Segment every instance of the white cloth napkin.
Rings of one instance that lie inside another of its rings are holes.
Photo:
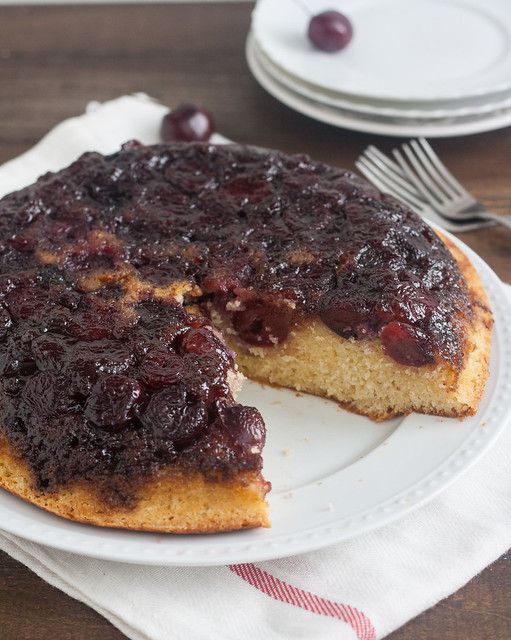
[[[511,432],[509,428],[494,447],[460,479],[432,502],[395,523],[349,541],[309,554],[264,563],[211,568],[169,568],[147,567],[95,560],[51,549],[5,534],[0,534],[0,547],[53,585],[97,610],[133,640],[317,640],[346,639],[373,640],[384,636],[459,588],[511,546],[511,467],[509,463]],[[61,123],[30,151],[0,167],[0,195],[28,183],[46,170],[62,168],[85,149],[114,152],[122,141],[135,138],[150,144],[158,139],[159,122],[166,108],[139,94],[88,107],[85,115]]]

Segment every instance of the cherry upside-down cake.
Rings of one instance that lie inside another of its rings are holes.
[[[132,142],[110,157],[88,152],[60,173],[50,173],[0,202],[0,486],[34,504],[73,520],[114,527],[183,533],[227,530],[269,525],[265,497],[270,485],[261,476],[265,426],[257,409],[240,405],[235,399],[243,376],[331,398],[349,409],[377,420],[414,411],[459,418],[476,412],[487,376],[492,316],[478,276],[465,256],[401,203],[382,194],[354,174],[300,157],[236,145],[184,144],[145,146]]]

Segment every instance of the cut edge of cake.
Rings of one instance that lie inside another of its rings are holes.
[[[162,533],[187,534],[215,533],[270,526],[266,496],[272,487],[259,470],[241,470],[229,477],[209,477],[200,471],[193,471],[176,464],[162,468],[153,475],[143,478],[129,489],[130,499],[126,505],[116,499],[112,500],[105,499],[95,484],[84,479],[67,484],[51,491],[40,491],[34,485],[34,477],[28,465],[5,439],[0,437],[0,487],[27,502],[54,514],[76,522],[103,527]],[[236,366],[227,372],[227,382],[235,400],[245,379]],[[210,329],[218,335],[215,327]]]
[[[220,315],[213,312],[213,321],[223,333],[228,343],[237,353],[237,363],[243,373],[249,378],[274,385],[333,399],[346,409],[367,416],[376,421],[381,421],[398,415],[416,412],[448,417],[463,417],[475,414],[482,396],[489,373],[489,359],[493,319],[486,294],[476,270],[460,249],[442,234],[438,234],[452,253],[467,284],[471,300],[472,316],[466,326],[462,365],[458,370],[450,363],[442,362],[420,367],[406,366],[398,363],[385,354],[379,339],[365,340],[345,339],[334,333],[318,318],[308,319],[295,329],[292,335],[286,342],[271,348],[249,346],[239,340],[230,327],[226,328]]]

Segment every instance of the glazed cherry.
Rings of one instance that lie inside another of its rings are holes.
[[[192,104],[183,104],[164,116],[162,123],[160,132],[161,138],[164,142],[180,141],[184,142],[201,141],[208,141],[215,129],[215,125],[212,116],[209,112],[202,108]]]
[[[175,384],[183,377],[184,371],[184,366],[183,359],[178,355],[163,348],[155,348],[147,353],[142,362],[140,368],[140,375],[143,382],[149,388],[156,389]]]
[[[207,426],[207,412],[206,405],[200,401],[189,404],[185,391],[178,387],[172,387],[153,395],[142,417],[144,424],[150,429],[161,444],[169,443],[176,448],[183,448],[198,438]]]
[[[351,23],[347,17],[336,11],[332,10],[328,10],[314,16],[310,19],[308,30],[308,37],[316,48],[328,52],[336,52],[341,50],[347,46],[352,39],[353,31]]]
[[[30,378],[23,389],[21,396],[21,404],[19,408],[20,416],[25,419],[35,416],[38,421],[52,415],[58,415],[66,410],[68,402],[66,396],[66,391],[62,386],[62,379],[52,372],[45,372],[38,373]]]
[[[184,353],[209,356],[214,357],[229,366],[233,366],[233,361],[232,354],[226,348],[222,342],[211,330],[204,328],[192,329],[185,333],[181,340],[181,351]]]
[[[335,289],[324,294],[320,302],[320,316],[322,320],[332,331],[345,338],[369,338],[374,337],[374,330],[372,326],[372,315],[363,298],[359,299],[353,296],[347,296],[343,290]]]
[[[255,408],[238,405],[231,405],[226,399],[221,399],[216,402],[217,417],[216,424],[232,436],[237,443],[249,449],[253,448],[261,451],[265,441],[266,429],[260,413]]]
[[[63,368],[68,349],[65,341],[58,337],[46,333],[33,340],[32,345],[32,349],[38,369],[42,371],[47,370],[59,371]]]
[[[384,352],[400,364],[417,367],[423,366],[434,362],[433,356],[429,342],[423,332],[406,323],[398,322],[389,322],[381,331],[380,336]]]
[[[96,382],[100,374],[123,374],[134,362],[134,357],[125,346],[117,342],[109,340],[98,340],[94,342],[84,342],[78,343],[68,351],[69,357],[67,358],[66,369],[69,381],[77,393],[84,395],[88,395],[91,389]],[[35,350],[36,360],[41,354],[41,345],[36,345],[40,348]]]
[[[111,375],[100,378],[93,387],[91,394],[85,403],[84,416],[97,426],[111,430],[120,430],[131,416],[137,402],[142,394],[142,389],[137,381],[126,376],[118,375]]]
[[[240,337],[248,344],[262,346],[271,346],[285,341],[292,327],[292,314],[289,308],[272,306],[271,304],[256,300],[245,302],[242,310],[232,312],[231,319],[233,327]]]

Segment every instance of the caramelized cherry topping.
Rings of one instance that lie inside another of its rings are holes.
[[[260,469],[264,426],[257,411],[236,405],[228,384],[234,358],[200,311],[220,314],[247,343],[271,349],[303,321],[318,316],[334,331],[350,339],[380,338],[386,353],[397,362],[419,367],[440,358],[458,367],[463,349],[463,320],[470,311],[467,287],[449,251],[421,218],[350,173],[308,159],[231,145],[219,146],[195,143],[143,146],[133,141],[111,157],[89,152],[63,171],[41,177],[35,184],[0,200],[0,429],[30,466],[39,488],[47,490],[84,478],[113,485],[115,477],[129,484],[173,462],[228,476],[242,469]],[[194,302],[193,314],[172,299],[172,284],[184,282],[185,305]]]

